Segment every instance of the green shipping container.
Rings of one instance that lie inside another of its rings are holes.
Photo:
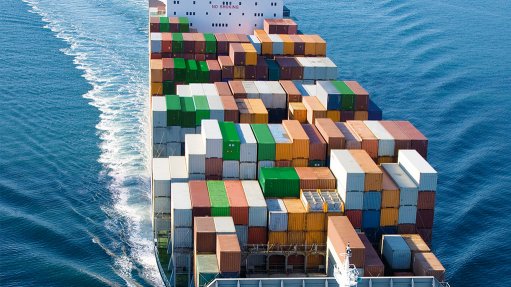
[[[216,54],[217,50],[217,43],[216,38],[213,34],[207,33],[205,33],[204,36],[206,44],[206,48],[205,52],[209,54]]]
[[[169,19],[168,17],[160,17],[160,32],[170,32],[170,28]]]
[[[256,139],[257,143],[258,150],[257,151],[258,161],[274,161],[276,154],[276,146],[275,141],[268,128],[267,124],[251,124],[251,127]]]
[[[187,17],[179,17],[179,31],[185,33],[189,32],[189,21]]]
[[[240,161],[240,139],[235,126],[234,122],[219,122],[219,126],[222,134],[223,142],[223,160],[231,160]]]
[[[196,112],[196,117],[195,122],[196,126],[200,126],[202,120],[205,119],[210,119],[210,111],[208,103],[207,98],[206,96],[193,96],[194,103]]]
[[[196,126],[195,122],[196,116],[196,112],[194,102],[192,97],[180,97],[181,109],[181,127],[190,128],[195,128]]]
[[[356,95],[355,94],[344,82],[340,81],[332,81],[332,83],[337,90],[338,90],[341,95],[341,105],[340,110],[354,110],[355,108],[355,99]]]
[[[207,186],[210,200],[211,204],[211,216],[230,216],[230,207],[228,199],[225,188],[224,181],[207,181]]]
[[[196,286],[200,287],[204,287],[211,282],[217,278],[220,274],[217,257],[216,254],[197,254],[195,257],[195,267],[196,269],[194,273],[195,275],[195,280]]]
[[[184,51],[184,44],[183,35],[180,33],[172,33],[172,52],[175,53],[183,53]]]
[[[176,90],[175,89],[175,83],[172,81],[164,81],[163,84],[163,94],[166,95],[175,94]]]
[[[181,104],[180,97],[176,95],[167,95],[166,98],[167,120],[167,126],[180,126],[181,124]]]
[[[197,81],[198,68],[197,63],[195,60],[187,60],[186,63],[187,70],[186,77],[186,82],[191,83],[196,83]]]
[[[198,64],[199,68],[198,75],[198,81],[201,83],[208,83],[209,81],[209,69],[206,62],[204,61],[199,61]]]
[[[175,58],[173,59],[174,63],[175,75],[174,73],[175,81],[178,82],[184,82],[186,79],[186,71],[187,73],[186,67],[186,63],[185,59],[181,58]]]
[[[259,182],[265,197],[269,197],[288,198],[290,197],[297,198],[300,196],[300,179],[298,175],[293,167],[263,167],[260,169]]]

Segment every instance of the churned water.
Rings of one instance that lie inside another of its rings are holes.
[[[0,286],[161,286],[151,248],[150,201],[148,162],[147,37],[147,2],[143,0],[69,0],[2,0],[0,4],[0,152]],[[448,278],[453,286],[511,286],[511,207],[511,178],[509,174],[511,129],[511,6],[508,1],[403,1],[310,1],[288,0],[288,4],[304,32],[321,34],[329,43],[329,54],[340,67],[340,79],[356,79],[370,91],[388,119],[409,119],[430,138],[430,162],[440,173],[433,248],[448,270]]]

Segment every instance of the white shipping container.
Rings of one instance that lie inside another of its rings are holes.
[[[192,207],[191,203],[189,187],[188,183],[171,183],[171,211],[172,227],[192,227]]]
[[[202,136],[198,134],[187,134],[185,137],[185,156],[189,175],[194,174],[205,174],[205,166],[206,152],[205,148],[203,144]]]
[[[330,80],[336,80],[338,76],[338,68],[335,64],[330,58],[326,57],[324,58],[322,58],[323,64],[325,67],[327,71],[327,79]]]
[[[236,231],[234,223],[232,217],[213,217],[215,226],[216,233],[219,234],[231,234],[236,233]]]
[[[203,144],[206,150],[206,158],[222,158],[223,146],[223,141],[221,131],[217,120],[202,120],[202,134],[201,132]]]
[[[240,171],[240,163],[241,162],[237,161],[227,160],[229,161],[223,161],[223,166],[222,177],[225,179],[239,179]]]
[[[253,163],[257,161],[257,142],[254,135],[252,130],[249,124],[235,124],[237,132],[240,139],[240,162],[248,162]]]
[[[315,77],[315,72],[314,67],[310,61],[308,57],[297,57],[295,58],[298,62],[303,68],[304,72],[303,75],[303,79],[314,79]]]
[[[276,108],[285,109],[287,106],[287,95],[286,93],[278,81],[268,81],[267,83],[270,89],[271,89],[272,97],[272,104],[271,108]]]
[[[258,181],[252,180],[242,180],[242,184],[244,192],[249,208],[249,226],[259,227],[263,227],[267,226],[267,207],[266,202]]]
[[[254,83],[259,93],[259,96],[266,108],[271,108],[273,105],[273,98],[272,91],[267,81],[255,81]]]
[[[167,128],[163,127],[154,127],[153,130],[152,136],[153,144],[166,144],[167,142]]]
[[[154,197],[153,195],[153,213],[158,214],[163,214],[161,213],[169,214],[171,213],[170,206],[170,202],[171,198],[169,197]]]
[[[152,163],[152,180],[153,196],[170,196],[171,180],[170,163],[168,158],[153,158]]]
[[[220,96],[216,95],[207,95],[208,104],[210,109],[210,118],[213,119],[220,121],[224,121],[224,108]]]
[[[181,97],[191,97],[192,95],[192,93],[189,85],[176,85],[176,94]]]
[[[317,92],[317,89],[315,84],[304,84],[303,87],[309,95],[310,96],[316,96]]]
[[[416,222],[417,206],[401,206],[399,207],[398,224],[415,224]]]
[[[166,144],[153,144],[153,158],[165,158],[167,157]]]
[[[259,92],[254,82],[255,81],[242,81],[242,85],[244,89],[246,94],[247,94],[247,98],[252,99],[259,99],[260,97]]]
[[[323,61],[321,60],[325,58],[317,57],[319,58],[314,57],[310,57],[309,60],[312,65],[314,68],[314,78],[312,79],[319,80],[326,80],[327,78],[327,70]]]
[[[193,229],[190,227],[173,227],[171,234],[172,249],[185,248],[193,248]]]
[[[193,83],[189,84],[189,85],[192,97],[193,96],[204,96],[206,95],[203,89],[203,87],[201,83]]]
[[[188,134],[196,134],[196,128],[181,128],[180,131],[180,140],[183,144],[185,141],[185,136]]]
[[[257,37],[258,36],[252,35],[248,35],[249,40],[252,44],[256,50],[259,55],[262,53],[262,45],[260,41]]]
[[[398,162],[417,184],[420,191],[436,191],[437,187],[437,173],[435,169],[415,150],[399,150],[398,155]]]
[[[281,199],[267,199],[266,202],[268,210],[268,231],[287,231],[288,225],[288,213],[284,203]]]
[[[179,126],[169,126],[165,129],[167,129],[166,136],[167,134],[167,142],[170,143],[175,143],[184,142],[184,140],[181,140],[181,127]]]
[[[244,225],[235,225],[236,233],[240,245],[243,249],[243,246],[247,245],[248,241],[248,226]]]
[[[417,186],[407,173],[403,170],[399,164],[395,163],[385,163],[380,165],[387,173],[392,179],[398,187],[400,191],[400,205],[417,205],[418,199],[418,190]]]
[[[273,167],[275,166],[275,162],[273,161],[258,161],[257,175],[259,178],[260,174],[260,171],[262,167]]]
[[[210,84],[208,83],[206,84],[202,84],[202,87],[205,95],[208,96],[219,96],[218,90],[214,84]]]
[[[255,180],[257,175],[257,163],[253,162],[254,163],[246,162],[241,162],[240,165],[240,174],[239,179],[242,180]]]
[[[282,39],[276,34],[268,34],[268,37],[271,39],[272,43],[272,54],[275,55],[283,55],[284,53],[284,43]]]
[[[320,102],[324,107],[328,108],[328,103],[330,98],[336,98],[331,101],[335,101],[335,102],[340,104],[341,102],[341,96],[339,92],[335,87],[330,81],[317,81],[316,84],[316,96]],[[339,108],[339,105],[334,108]]]
[[[364,121],[364,124],[368,127],[378,140],[378,156],[394,156],[395,141],[392,135],[383,127],[379,121]]]
[[[169,158],[171,179],[172,183],[181,182],[188,182],[188,174],[185,156],[170,156]]]
[[[292,141],[284,128],[282,124],[267,124],[268,128],[274,139],[276,143],[287,143],[291,144],[293,142]]]
[[[352,156],[348,150],[332,150],[330,157],[330,168],[332,172],[337,179],[339,188],[344,187],[346,191],[364,191],[364,182],[365,178],[364,171],[360,167],[357,162]]]
[[[167,125],[167,112],[166,101],[165,97],[157,96],[153,96],[152,99],[152,105],[151,103],[152,111],[152,117],[153,127],[166,127]]]
[[[343,198],[343,199],[345,203],[345,210],[362,210],[363,208],[363,202],[364,192],[360,191],[350,191],[346,192],[346,198]],[[341,197],[342,199],[342,195],[340,192]]]

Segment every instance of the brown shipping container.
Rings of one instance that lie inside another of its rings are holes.
[[[150,32],[160,32],[160,17],[150,17]]]
[[[163,68],[163,80],[166,81],[170,81],[174,80],[175,73],[174,66],[174,59],[170,58],[164,58],[163,60],[162,58]]]
[[[378,164],[387,163],[396,163],[397,161],[397,157],[383,156],[381,156],[377,158],[377,162]]]
[[[310,144],[308,135],[307,135],[299,121],[293,120],[285,120],[281,122],[283,126],[292,141],[292,158],[296,159],[299,158],[309,158],[309,148]]]
[[[413,271],[416,276],[431,276],[435,277],[438,281],[443,282],[445,279],[445,269],[441,263],[438,259],[433,253],[429,252],[430,253],[418,253],[414,255],[413,260]]]
[[[288,212],[288,231],[306,231],[306,211],[300,199],[283,199],[284,204]]]
[[[345,149],[345,137],[341,131],[340,131],[332,120],[328,118],[319,118],[321,119],[316,119],[315,124],[316,127],[323,137],[328,144],[327,154],[327,158],[331,157],[330,156],[330,151],[333,149]]]
[[[345,138],[345,148],[348,149],[361,149],[362,143],[362,139],[354,132],[350,126],[343,122],[337,122],[335,123],[337,127],[340,131],[341,131]]]
[[[434,209],[435,205],[435,192],[433,191],[419,191],[418,196],[418,201],[417,208],[420,209]]]
[[[331,171],[330,168],[326,167],[315,167],[314,166],[313,171],[317,178],[318,182],[318,189],[332,189],[332,190],[336,189],[336,182],[337,182],[335,177]]]
[[[417,231],[416,224],[399,224],[398,227],[398,234],[410,234],[417,233]]]
[[[239,111],[239,122],[242,123],[252,123],[251,116],[249,109],[249,106],[248,99],[237,99],[235,100]]]
[[[374,135],[364,123],[363,121],[347,121],[347,123],[352,129],[362,140],[362,149],[366,150],[372,159],[377,159],[378,155],[378,139]]]
[[[287,244],[290,245],[298,244],[299,245],[305,244],[305,232],[303,231],[288,231],[287,234]]]
[[[254,65],[250,66],[245,66],[245,76],[244,76],[246,80],[256,80],[257,76],[257,67]]]
[[[394,154],[396,155],[398,154],[398,150],[407,149],[411,149],[411,141],[409,137],[403,132],[395,122],[391,121],[380,121],[380,123],[391,135],[394,139],[395,143],[395,149]]]
[[[304,167],[308,166],[309,160],[307,159],[293,159],[292,162],[292,166],[295,167]]]
[[[220,55],[227,55],[229,51],[229,44],[225,35],[226,34],[220,33],[215,33],[215,37],[217,41],[217,54]]]
[[[321,245],[325,245],[326,243],[326,232],[324,231],[307,231],[305,237],[305,244],[310,245],[314,244]]]
[[[358,82],[354,81],[345,81],[345,84],[354,92],[356,96],[355,101],[355,109],[358,111],[368,111],[369,94]]]
[[[377,166],[365,150],[350,150],[349,152],[359,165],[364,172],[364,185],[365,191],[381,191],[382,189],[383,174],[379,167]]]
[[[429,246],[430,246],[432,239],[432,229],[424,228],[419,228],[418,227],[417,232]]]
[[[211,83],[216,82],[220,82],[222,79],[222,70],[217,60],[211,59],[213,60],[206,60],[207,65],[209,70],[209,79]]]
[[[315,119],[320,118],[325,118],[327,117],[326,112],[327,112],[326,108],[322,105],[316,97],[312,96],[306,96],[308,97],[303,97],[302,100],[307,110],[307,117],[308,123],[313,124],[315,123]]]
[[[233,219],[235,225],[248,225],[248,216],[249,208],[241,182],[242,181],[236,180],[228,180],[223,182],[224,183],[230,207],[230,212]]]
[[[249,227],[248,230],[248,244],[267,244],[268,242],[268,232],[266,227]]]
[[[277,244],[282,245],[287,245],[288,235],[287,237],[288,232],[277,232],[271,231],[269,232],[268,233],[268,244],[273,245]]]
[[[352,256],[350,262],[358,268],[363,268],[365,261],[365,247],[349,220],[347,216],[330,216],[328,220],[328,228],[327,237],[328,239],[334,247],[336,253],[345,253],[348,242],[352,252]]]
[[[220,98],[222,102],[224,109],[224,120],[226,121],[230,121],[236,123],[240,122],[239,121],[239,112],[238,107],[235,100],[233,96],[222,96]]]
[[[310,167],[295,167],[295,170],[300,180],[300,189],[318,189],[318,179],[317,177],[312,170],[314,168]]]
[[[392,207],[397,208],[399,207],[400,197],[400,191],[399,189],[392,179],[385,171],[383,168],[380,168],[383,174],[382,187],[382,200],[381,207],[384,208],[388,208]]]
[[[364,233],[359,233],[359,237],[363,243],[365,247],[365,257],[364,272],[364,276],[369,277],[377,277],[384,276],[384,265],[373,246]]]
[[[285,91],[287,95],[287,101],[290,102],[301,102],[302,98],[302,96],[299,90],[298,90],[293,82],[288,80],[283,80],[279,81],[282,87]]]
[[[304,266],[305,262],[305,256],[301,255],[289,255],[288,258],[288,265],[292,265],[299,268],[300,266]]]
[[[195,54],[195,47],[194,34],[192,33],[182,33],[183,39],[184,53]]]
[[[347,210],[346,209],[345,214],[349,219],[354,228],[360,229],[361,227],[362,229],[362,210]]]
[[[416,150],[423,157],[427,160],[428,139],[412,124],[408,121],[395,121],[395,123],[401,130],[405,134],[410,138],[411,142],[411,148]]]
[[[294,55],[300,56],[305,54],[305,43],[301,37],[299,36],[301,35],[289,35],[290,39],[294,42]]]
[[[430,209],[418,209],[416,218],[417,228],[430,228],[430,230],[433,226],[434,220],[434,210]]]
[[[279,161],[275,161],[275,167],[291,167],[292,165],[292,161],[288,160],[277,160]]]
[[[310,124],[303,124],[302,126],[305,132],[309,138],[309,160],[324,161],[326,160],[327,144],[315,126]]]
[[[309,255],[307,258],[307,268],[309,269],[313,268],[317,268],[321,266],[324,266],[326,263],[325,257],[322,255]]]
[[[304,103],[298,102],[290,102],[289,105],[288,119],[291,120],[296,120],[302,124],[306,123],[307,121],[307,110],[303,104]]]
[[[229,56],[234,65],[238,65],[242,66],[245,65],[246,61],[246,53],[243,47],[240,43],[230,43],[229,46]]]
[[[218,180],[222,178],[222,174],[223,162],[222,158],[206,158],[205,165],[206,180]]]
[[[256,73],[256,79],[262,81],[267,81],[268,79],[268,65],[265,60],[265,58],[261,56],[258,56],[257,58]]]
[[[247,94],[243,86],[243,85],[242,81],[235,80],[233,81],[229,81],[228,84],[230,88],[235,99],[243,98],[247,98]]]
[[[193,180],[189,181],[189,185],[190,195],[192,206],[192,213],[194,217],[205,216],[211,216],[211,205],[208,191],[206,181],[199,181]]]
[[[307,212],[306,215],[306,230],[307,232],[316,231],[324,231],[326,230],[325,221],[325,213],[321,212]]]
[[[205,39],[203,34],[201,33],[194,33],[193,35],[195,43],[195,53],[199,54],[203,54],[205,53],[206,45]]]
[[[234,234],[225,234],[223,235],[217,235],[216,251],[219,269],[221,273],[228,272],[236,273],[240,272],[241,266],[241,251],[238,240],[237,236]]]
[[[161,52],[164,53],[171,53],[172,51],[172,34],[170,33],[162,33],[162,43]]]
[[[234,66],[234,79],[243,80],[245,77],[245,66]]]
[[[151,72],[151,82],[155,83],[159,83],[163,82],[163,63],[161,59],[152,59],[150,60]]]
[[[413,257],[415,253],[420,253],[431,252],[431,250],[429,247],[419,234],[402,234],[402,237],[410,248]]]
[[[233,95],[230,88],[228,83],[224,82],[214,82],[215,86],[218,92],[220,97],[227,96],[232,97]]]
[[[368,112],[366,111],[355,111],[354,114],[353,120],[362,120],[360,121],[368,120],[369,116]]]
[[[411,277],[415,276],[413,272],[399,271],[395,271],[397,272],[392,272],[392,276],[397,277]]]
[[[273,44],[271,40],[268,36],[266,32],[263,30],[254,30],[254,35],[259,39],[261,43],[261,48],[263,56],[264,55],[272,55],[273,53]]]
[[[194,217],[194,250],[196,254],[205,253],[215,253],[216,249],[216,232],[213,217]]]
[[[218,61],[222,70],[222,79],[234,79],[234,66],[229,56],[219,56],[218,59]]]

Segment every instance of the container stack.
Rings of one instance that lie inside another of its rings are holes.
[[[297,24],[291,19],[286,18],[284,19],[278,19],[274,18],[276,19],[264,19],[264,24],[263,22],[264,30],[267,34],[287,34],[292,35],[297,34]]]
[[[152,163],[152,194],[153,196],[152,201],[154,221],[154,225],[153,227],[155,238],[161,240],[159,235],[161,234],[163,238],[167,238],[169,232],[171,228],[170,215],[171,187],[171,181],[170,162],[168,158],[153,158]]]
[[[326,155],[328,146],[326,142],[318,130],[314,125],[308,124],[303,124],[302,127],[306,134],[309,139],[309,159],[308,166],[317,167],[326,166]]]
[[[257,142],[255,137],[249,124],[236,124],[235,127],[239,137],[240,141],[240,165],[239,178],[243,180],[252,179],[256,179],[257,171]]]
[[[383,263],[378,254],[369,240],[364,233],[358,233],[360,239],[364,245],[365,249],[364,271],[362,275],[366,277],[376,277],[385,276],[385,267]]]
[[[248,234],[248,244],[266,244],[268,241],[268,234],[267,230],[268,218],[268,209],[263,193],[259,184],[257,181],[250,181],[245,180],[241,181],[249,209]]]
[[[235,124],[231,122],[219,122],[223,143],[223,154],[222,152],[223,162],[222,177],[225,179],[240,179],[240,148],[241,142]]]
[[[171,17],[162,16],[158,17],[150,17],[150,32],[189,32],[189,22],[187,17]]]
[[[353,120],[366,120],[369,118],[368,109],[368,105],[369,95],[356,81],[316,81],[316,95],[324,107],[327,108],[327,116],[335,122]]]
[[[192,210],[192,205],[190,197],[190,189],[188,183],[173,182],[171,186],[171,191],[172,199],[170,207],[171,209],[171,227],[172,229],[170,234],[171,242],[171,264],[173,273],[178,277],[185,276],[192,271],[191,261],[193,257],[193,230],[192,225],[193,221]]]
[[[308,166],[310,153],[309,149],[310,145],[310,141],[309,137],[301,125],[299,121],[293,120],[283,120],[282,125],[290,139],[292,144],[291,149],[291,161],[290,165],[295,167],[299,167]]]
[[[328,216],[327,249],[327,258],[326,262],[327,270],[327,276],[333,276],[335,266],[343,266],[346,256],[346,248],[348,244],[351,249],[352,255],[350,259],[350,264],[354,264],[359,271],[360,274],[364,274],[363,270],[365,265],[366,249],[364,244],[355,230],[349,219],[345,216]]]

